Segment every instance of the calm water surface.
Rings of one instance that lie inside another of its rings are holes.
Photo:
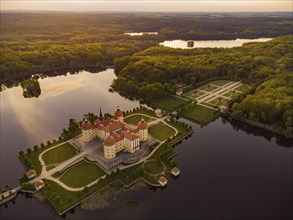
[[[148,35],[156,35],[159,33],[157,32],[127,32],[124,34],[132,36],[141,36],[145,34]]]
[[[293,205],[292,196],[292,153],[292,143],[285,139],[277,139],[268,133],[248,126],[231,123],[219,119],[203,127],[184,120],[193,126],[195,133],[188,139],[176,146],[177,159],[181,172],[179,179],[168,178],[168,185],[164,190],[158,189],[154,192],[147,188],[132,192],[126,195],[127,199],[139,200],[138,205],[125,205],[116,211],[110,208],[92,211],[84,211],[79,208],[75,209],[74,213],[68,213],[65,219],[240,219],[293,219],[292,209]],[[84,112],[97,112],[100,106],[106,112],[113,112],[117,105],[126,110],[138,106],[138,102],[125,99],[116,93],[108,93],[108,88],[115,76],[113,70],[109,70],[94,74],[83,71],[79,74],[47,78],[40,80],[42,92],[39,98],[24,99],[22,95],[22,90],[19,86],[1,92],[1,187],[5,184],[15,186],[24,169],[17,159],[18,152],[28,147],[58,137],[63,128],[67,126],[69,118],[80,118]],[[17,199],[0,208],[0,219],[62,219],[54,211],[34,198],[29,199],[19,194]],[[146,196],[150,191],[152,196]]]
[[[194,46],[192,47],[187,47],[187,44],[188,40],[179,40],[165,41],[159,44],[167,47],[176,48],[186,49],[201,48],[229,48],[242,46],[244,43],[255,42],[265,42],[273,39],[271,38],[259,38],[257,39],[246,39],[226,40],[214,40],[194,41]]]

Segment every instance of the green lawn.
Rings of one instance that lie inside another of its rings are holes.
[[[167,96],[161,99],[157,100],[152,103],[155,107],[172,112],[185,105],[189,102],[183,99],[179,98],[169,95],[167,95]]]
[[[48,165],[62,162],[72,157],[77,154],[77,151],[75,147],[68,143],[65,143],[58,147],[47,152],[43,155],[43,159],[47,166]]]
[[[94,164],[92,164],[84,161],[82,162],[77,164],[67,170],[60,178],[60,180],[70,187],[76,187],[74,188],[83,187],[97,179],[102,176],[106,174],[101,168]]]
[[[210,84],[213,84],[218,86],[222,86],[227,84],[231,82],[232,81],[226,80],[218,80],[220,81],[215,81]]]
[[[42,167],[40,162],[38,158],[41,153],[46,150],[53,147],[54,146],[60,144],[60,141],[58,141],[54,143],[43,147],[41,148],[39,147],[36,151],[34,150],[30,153],[26,153],[22,156],[19,157],[19,159],[27,166],[25,167],[29,167],[27,163],[26,162],[25,158],[29,159],[32,163],[33,167],[33,169],[35,169],[38,176],[41,173]]]
[[[164,170],[164,166],[160,159],[155,160],[157,161],[147,161],[144,165],[144,169],[147,173],[158,174],[162,173]]]
[[[149,128],[149,133],[154,137],[161,141],[163,141],[167,139],[175,134],[175,130],[168,126],[162,123],[159,123]]]
[[[144,121],[149,122],[153,121],[155,120],[151,118],[143,115],[135,115],[131,116],[127,117],[129,118],[124,118],[124,120],[126,123],[134,125],[138,125],[138,123],[142,120],[140,119],[144,119]]]
[[[237,91],[244,92],[248,90],[250,87],[247,85],[244,84],[234,89]]]
[[[199,105],[196,105],[189,108],[188,109],[181,112],[180,113],[181,115],[185,117],[201,124],[206,124],[212,120],[213,120],[215,116],[214,114],[217,113],[216,111]]]
[[[138,113],[149,115],[149,116],[157,118],[157,117],[153,110],[144,108],[139,108],[137,109],[133,109],[133,110],[132,112],[125,115],[125,117],[133,114],[140,114]]]

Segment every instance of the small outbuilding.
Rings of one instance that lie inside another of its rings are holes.
[[[26,175],[28,179],[32,179],[32,178],[36,177],[36,171],[32,169],[30,170],[27,172],[26,171]]]
[[[229,108],[228,102],[226,101],[224,101],[220,107],[220,111],[223,112],[227,112]]]
[[[156,108],[155,113],[157,117],[162,117],[163,115],[163,114],[162,110],[158,109],[157,110]]]
[[[176,91],[176,95],[181,96],[183,93],[183,89],[181,88],[177,88]]]
[[[44,182],[42,180],[38,180],[34,182],[34,186],[36,190],[39,190],[43,188],[44,186]]]
[[[180,174],[180,169],[176,167],[175,167],[171,169],[171,174],[176,177],[177,176]]]
[[[158,182],[161,186],[165,186],[167,183],[167,179],[163,176],[161,176],[158,181]]]

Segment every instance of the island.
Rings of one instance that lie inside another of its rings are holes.
[[[93,194],[118,181],[127,188],[139,181],[143,181],[147,184],[154,187],[164,187],[167,183],[168,175],[178,176],[180,171],[173,157],[177,154],[172,146],[193,133],[192,127],[182,122],[178,121],[168,114],[158,116],[154,110],[143,106],[129,111],[123,112],[118,106],[113,115],[107,113],[103,115],[101,107],[97,115],[93,113],[84,114],[81,121],[70,119],[68,130],[64,129],[58,140],[48,141],[47,144],[35,145],[33,149],[29,148],[24,152],[19,152],[19,158],[27,170],[20,179],[20,186],[1,193],[1,202],[4,203],[14,198],[18,192],[33,193],[41,190],[60,216],[65,213]]]
[[[194,41],[190,40],[188,41],[187,42],[187,47],[194,47]]]

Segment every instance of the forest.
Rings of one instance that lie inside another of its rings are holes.
[[[225,77],[234,80],[241,80],[246,83],[253,85],[258,85],[270,77],[292,70],[293,66],[292,43],[292,36],[290,35],[274,39],[271,41],[263,43],[248,43],[241,47],[231,48],[226,49],[220,48],[211,48],[184,50],[186,49],[176,49],[159,46],[149,48],[130,57],[128,56],[115,59],[114,62],[115,69],[118,73],[118,78],[114,81],[113,88],[119,91],[126,95],[135,96],[142,98],[147,102],[151,101],[158,94],[171,93],[175,93],[175,83],[184,84],[196,84],[211,78],[220,77]]]
[[[234,103],[232,107],[232,117],[238,119],[246,118],[247,119],[265,124],[271,125],[281,133],[292,135],[293,131],[293,76],[292,72],[290,73],[286,73],[280,74],[266,81],[259,86],[256,90],[255,94],[249,95],[240,103]]]
[[[113,65],[115,59],[123,57],[125,59],[115,61],[117,67],[127,61],[127,57],[145,49],[156,45],[160,42],[169,39],[232,39],[241,38],[274,37],[290,33],[292,29],[291,15],[287,13],[269,14],[270,13],[250,14],[166,14],[118,14],[102,13],[98,14],[78,13],[3,13],[1,15],[1,46],[0,69],[0,82],[6,82],[10,80],[29,78],[31,74],[46,72],[57,69],[71,67],[77,69],[83,69],[90,67],[102,69],[109,65]],[[156,31],[159,35],[128,36],[123,33],[128,32],[139,32],[142,31]]]
[[[293,48],[292,35],[288,35],[263,43],[248,43],[241,47],[226,49],[195,49],[189,50],[168,48],[161,46],[152,47],[136,54],[131,57],[118,58],[113,61],[117,71],[119,71],[117,79],[113,82],[113,88],[128,96],[133,96],[142,99],[148,103],[152,102],[168,93],[175,94],[176,84],[196,85],[213,78],[222,77],[233,80],[239,80],[257,88],[254,94],[247,96],[241,103],[234,103],[232,110],[232,117],[236,119],[246,119],[274,126],[274,130],[279,130],[279,133],[292,134],[293,116],[293,52]]]
[[[62,74],[67,71],[92,68],[103,69],[113,65],[118,78],[113,83],[113,89],[124,95],[137,98],[144,102],[149,103],[168,94],[174,94],[178,84],[196,86],[208,80],[224,77],[233,80],[240,80],[256,88],[255,92],[232,106],[232,114],[233,118],[249,119],[258,122],[276,126],[284,132],[292,134],[292,111],[293,107],[292,98],[292,76],[293,64],[292,27],[291,13],[254,13],[192,14],[134,14],[128,13],[118,14],[102,13],[98,14],[82,13],[1,13],[1,38],[0,83],[20,82],[24,79],[28,79],[35,73]],[[200,48],[187,50],[169,48],[158,45],[161,41],[175,39],[200,40],[250,38],[259,37],[271,37],[276,39],[263,43],[248,43],[241,47],[231,48]],[[22,85],[25,92],[33,91],[33,96],[38,96],[37,84],[32,81],[26,81]],[[159,32],[155,35],[129,36],[124,32],[149,32]]]

